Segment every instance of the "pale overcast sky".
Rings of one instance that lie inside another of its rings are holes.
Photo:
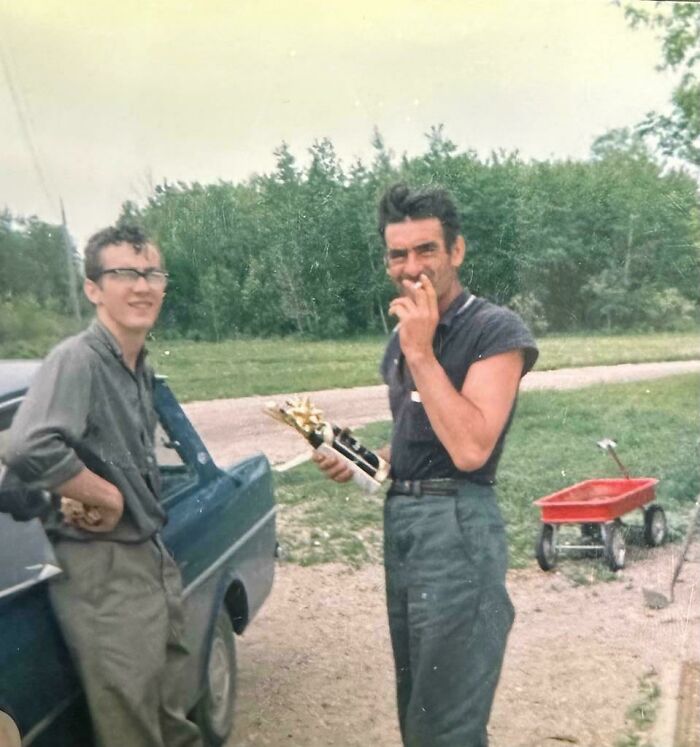
[[[655,70],[661,48],[650,30],[630,30],[620,9],[608,0],[223,0],[0,0],[0,207],[58,222],[58,196],[64,198],[70,229],[80,246],[91,232],[113,221],[125,199],[144,200],[150,183],[167,180],[237,180],[272,169],[272,150],[284,140],[301,161],[315,138],[330,137],[345,164],[357,157],[369,158],[373,126],[377,126],[394,152],[421,153],[429,126],[444,122],[446,133],[462,149],[471,148],[486,156],[492,149],[518,149],[525,158],[586,158],[593,139],[611,128],[633,125],[648,111],[668,106],[672,78]]]

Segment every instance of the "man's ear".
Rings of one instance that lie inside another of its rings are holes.
[[[450,255],[450,261],[452,266],[456,268],[460,266],[464,260],[466,253],[466,243],[464,238],[462,235],[458,235],[454,241]]]
[[[101,289],[97,282],[89,279],[85,278],[83,286],[84,293],[90,302],[95,306],[99,305],[101,298]]]

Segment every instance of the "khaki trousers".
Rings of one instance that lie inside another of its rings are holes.
[[[185,717],[182,682],[188,652],[185,646],[181,577],[176,565],[158,538],[137,544],[103,541],[81,542],[61,540],[55,544],[56,556],[64,572],[49,584],[51,601],[68,647],[81,678],[91,715],[96,744],[101,747],[201,747],[202,741],[198,727]]]

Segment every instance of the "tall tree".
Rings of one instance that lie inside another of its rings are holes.
[[[668,69],[680,72],[681,77],[672,94],[670,113],[650,112],[640,126],[640,132],[655,137],[662,152],[667,155],[679,157],[700,168],[700,80],[695,69],[700,59],[700,4],[696,2],[656,2],[653,10],[633,4],[625,4],[625,15],[632,27],[647,26],[658,31],[662,45],[662,61],[659,66],[660,71]]]

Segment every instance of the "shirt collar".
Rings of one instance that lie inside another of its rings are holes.
[[[455,318],[461,311],[471,296],[471,294],[468,289],[463,289],[455,299],[453,300],[439,320],[439,326],[447,328],[449,327]]]
[[[127,368],[120,345],[111,332],[95,317],[89,327],[89,332],[100,342]],[[136,365],[136,369],[138,369],[144,360],[147,353],[145,345],[138,354]]]

